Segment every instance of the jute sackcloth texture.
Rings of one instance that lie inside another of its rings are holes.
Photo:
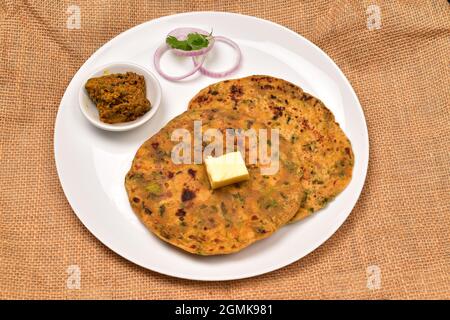
[[[301,1],[297,0],[243,1],[81,1],[11,1],[0,0],[0,121],[1,125],[0,162],[0,298],[150,298],[264,298],[287,299],[318,298],[450,298],[450,77],[450,4],[446,1]],[[60,100],[74,73],[96,49],[120,32],[150,19],[181,12],[203,10],[230,11],[261,17],[281,24],[305,36],[329,54],[344,72],[355,89],[364,110],[368,126],[371,146],[369,170],[364,190],[349,218],[332,238],[310,255],[280,270],[255,278],[225,282],[198,282],[171,278],[141,268],[120,257],[104,246],[80,223],[64,196],[56,172],[53,154],[53,129]],[[67,270],[70,265],[77,265],[81,273],[80,289],[70,289]],[[81,28],[71,30],[67,28],[71,4],[80,8]],[[370,19],[379,12],[382,24],[374,28]],[[373,281],[380,270],[381,281]]]

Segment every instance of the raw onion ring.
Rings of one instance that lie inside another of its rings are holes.
[[[225,71],[221,72],[215,72],[208,70],[204,67],[202,66],[204,62],[204,58],[199,62],[197,62],[196,57],[193,57],[194,66],[199,67],[199,71],[203,74],[210,77],[217,78],[224,77],[232,73],[238,69],[241,63],[242,58],[242,54],[240,49],[238,45],[232,40],[222,36],[215,36],[214,38],[216,41],[223,42],[231,46],[237,52],[238,56],[235,64],[229,69]]]
[[[238,69],[241,63],[242,57],[241,51],[238,45],[232,40],[222,36],[211,36],[208,40],[209,42],[207,47],[196,50],[187,51],[173,48],[166,43],[162,44],[156,51],[154,55],[154,64],[155,68],[160,75],[166,79],[172,81],[178,81],[186,78],[192,75],[198,71],[207,76],[217,78],[226,76],[232,73]],[[216,40],[223,42],[231,46],[237,52],[238,56],[235,64],[228,70],[221,72],[213,72],[203,67],[207,54],[213,47]],[[171,76],[163,72],[160,65],[160,61],[163,54],[168,50],[172,50],[176,56],[192,57],[194,65],[194,68],[186,74],[179,76]],[[190,33],[196,33],[208,36],[210,34],[203,30],[195,28],[178,28],[169,32],[168,36],[172,36],[180,40],[185,40]],[[200,62],[198,60],[200,56]]]
[[[203,55],[201,59],[200,63],[197,64],[192,70],[185,74],[180,76],[170,76],[163,72],[160,66],[160,61],[163,54],[170,49],[171,49],[170,46],[165,43],[164,42],[156,51],[154,57],[154,66],[158,73],[166,79],[170,81],[178,81],[190,76],[197,72],[201,67],[205,60],[206,56],[207,55]]]

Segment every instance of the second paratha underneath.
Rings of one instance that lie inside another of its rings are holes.
[[[351,180],[354,161],[354,157],[351,144],[332,114],[320,100],[306,93],[302,89],[287,81],[269,76],[251,76],[240,79],[227,80],[211,85],[201,90],[189,103],[189,109],[217,108],[231,110],[237,115],[243,112],[253,115],[267,126],[280,129],[280,133],[290,144],[297,157],[296,162],[302,163],[299,178],[302,185],[302,199],[300,208],[293,221],[299,220],[322,208],[337,195],[342,192]]]

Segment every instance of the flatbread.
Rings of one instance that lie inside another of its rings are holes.
[[[245,113],[256,115],[258,120],[273,128],[279,128],[282,136],[289,141],[301,164],[301,173],[299,177],[302,187],[302,195],[301,208],[295,216],[292,221],[300,220],[325,206],[347,186],[351,179],[354,161],[354,156],[350,142],[331,113],[320,100],[306,93],[296,85],[281,79],[262,75],[222,81],[209,86],[200,91],[189,103],[189,109],[218,108],[225,110],[231,110],[237,114]]]
[[[290,221],[299,208],[301,199],[300,191],[292,192],[301,189],[300,179],[296,178],[298,168],[289,161],[293,156],[290,150],[290,143],[280,137],[279,155],[280,159],[278,172],[273,175],[261,175],[260,164],[248,165],[249,157],[245,157],[250,176],[250,180],[218,189],[212,190],[209,183],[204,164],[175,164],[171,158],[171,152],[178,142],[171,141],[173,129],[185,128],[192,134],[194,128],[193,120],[202,120],[202,129],[204,133],[209,127],[223,130],[228,128],[241,129],[255,129],[266,128],[263,124],[255,120],[249,115],[242,114],[238,115],[231,110],[206,109],[187,111],[171,121],[159,132],[144,143],[138,150],[125,180],[125,185],[132,208],[148,229],[163,240],[189,252],[202,255],[226,254],[238,251],[258,240],[265,238]]]

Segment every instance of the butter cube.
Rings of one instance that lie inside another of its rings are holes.
[[[212,189],[216,189],[224,186],[250,179],[249,178],[249,174],[245,164],[245,162],[240,152],[234,152],[228,153],[218,157],[213,157],[209,156],[205,159],[205,163],[208,176]]]

